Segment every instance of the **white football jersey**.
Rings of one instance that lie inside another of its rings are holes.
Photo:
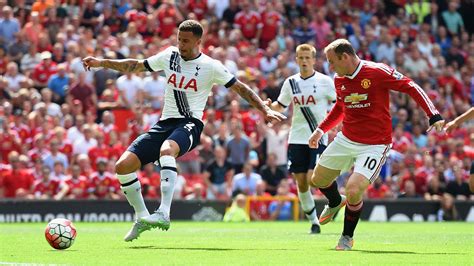
[[[170,118],[178,118],[193,117],[201,120],[206,103],[211,90],[214,84],[224,85],[228,88],[236,82],[235,78],[220,61],[213,59],[202,53],[197,58],[187,61],[181,58],[177,47],[171,46],[163,51],[146,59],[144,63],[146,67],[149,71],[156,71],[163,70],[166,78],[166,87],[164,99],[164,104],[160,120],[164,120]]]
[[[289,77],[284,82],[278,100],[279,104],[286,108],[293,102],[293,112],[292,123],[288,143],[293,144],[303,144],[308,145],[309,138],[314,131],[324,119],[331,105],[336,99],[336,94],[334,82],[331,78],[319,72],[315,71],[313,75],[305,79],[302,78],[299,73]],[[328,138],[326,133],[321,140],[324,145],[328,145]]]

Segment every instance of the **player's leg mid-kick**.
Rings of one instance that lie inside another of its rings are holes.
[[[141,164],[137,155],[129,151],[125,151],[115,165],[115,170],[123,192],[129,203],[134,209],[136,219],[131,229],[126,235],[124,239],[126,241],[131,241],[137,238],[143,232],[151,229],[151,227],[137,220],[143,217],[148,216],[149,214],[144,202],[141,191],[141,185],[136,173],[136,171],[140,168]]]
[[[177,177],[176,158],[180,151],[179,145],[173,140],[168,139],[162,144],[160,151],[160,158],[159,160],[161,168],[160,174],[161,178],[161,203],[159,208],[151,215],[141,218],[140,221],[154,228],[158,227],[162,230],[168,230],[170,226],[170,219],[169,217],[170,209]]]
[[[318,164],[310,180],[310,184],[312,187],[319,188],[321,192],[325,195],[328,200],[328,203],[325,207],[320,216],[319,222],[322,225],[326,224],[332,220],[334,216],[346,203],[346,197],[339,194],[338,188],[335,180],[340,173],[340,170],[333,170]]]

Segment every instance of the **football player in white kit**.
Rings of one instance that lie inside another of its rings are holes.
[[[284,83],[277,101],[270,104],[270,100],[266,101],[272,109],[281,112],[291,104],[293,104],[293,112],[292,123],[289,136],[288,159],[289,170],[297,181],[298,189],[298,196],[303,210],[312,224],[310,233],[316,234],[320,232],[320,226],[316,211],[315,203],[309,188],[308,180],[312,175],[317,159],[324,149],[328,144],[328,138],[326,133],[318,149],[309,148],[308,141],[313,131],[317,128],[319,123],[324,119],[331,105],[336,99],[336,94],[333,80],[329,77],[314,70],[314,66],[316,57],[316,49],[312,46],[308,44],[301,44],[296,49],[296,60],[301,72],[287,78]]]
[[[280,121],[287,117],[270,109],[251,88],[238,80],[219,62],[200,52],[200,46],[203,29],[199,22],[192,20],[186,20],[179,25],[177,36],[178,42],[178,47],[171,46],[159,53],[144,60],[130,59],[116,60],[102,59],[87,57],[82,60],[85,70],[96,67],[110,68],[122,72],[164,71],[167,83],[163,108],[161,118],[148,132],[137,137],[117,161],[115,168],[121,188],[130,204],[135,210],[136,220],[132,228],[125,237],[124,241],[131,241],[137,238],[143,231],[158,227],[163,230],[168,230],[170,226],[169,213],[177,175],[176,168],[176,158],[186,153],[198,145],[203,127],[202,118],[207,99],[214,84],[223,85],[235,91],[253,106],[263,113],[267,121]],[[143,165],[158,161],[161,167],[161,205],[151,216],[145,205],[141,192],[141,185],[136,173]]]

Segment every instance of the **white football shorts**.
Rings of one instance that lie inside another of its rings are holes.
[[[333,142],[330,143],[321,156],[318,163],[327,168],[337,170],[341,170],[341,173],[349,171],[353,165],[354,167],[354,172],[364,175],[372,184],[376,180],[392,146],[391,144],[373,145],[359,143],[350,140],[341,133],[343,132],[338,132]]]

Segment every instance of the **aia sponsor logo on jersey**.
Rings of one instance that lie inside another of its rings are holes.
[[[307,97],[304,96],[306,95],[296,95],[294,96],[293,97],[293,103],[296,105],[305,105],[316,104],[316,101],[312,94]]]
[[[188,89],[192,89],[197,92],[197,84],[196,79],[192,78],[192,79],[186,81],[185,78],[185,76],[181,76],[178,81],[177,79],[177,75],[173,73],[168,79],[167,83],[170,84],[171,84],[176,88],[188,90]]]

